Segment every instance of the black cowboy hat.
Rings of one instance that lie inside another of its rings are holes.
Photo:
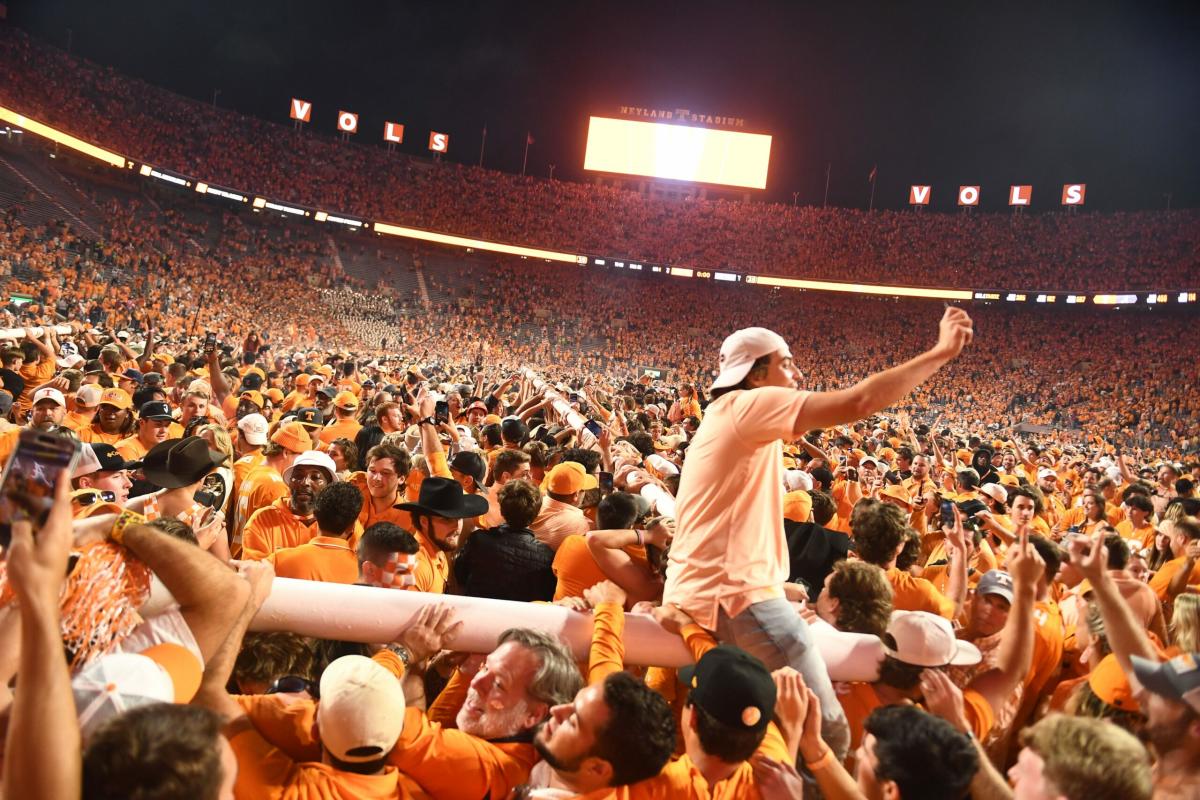
[[[401,504],[397,507],[414,513],[451,519],[464,519],[484,515],[489,509],[487,498],[465,494],[460,484],[452,478],[431,477],[422,481],[418,502]]]
[[[185,487],[199,481],[215,467],[223,463],[226,458],[224,454],[210,449],[206,441],[198,435],[181,439],[167,440],[153,447],[143,459],[143,473],[147,482],[169,489]]]

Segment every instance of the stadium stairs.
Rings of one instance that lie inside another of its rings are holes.
[[[24,209],[22,223],[38,225],[54,221],[67,221],[82,234],[94,239],[100,239],[99,231],[103,229],[102,215],[85,195],[49,165],[40,163],[40,156],[24,152],[18,148],[7,146],[0,150],[0,207],[7,208],[18,204]]]

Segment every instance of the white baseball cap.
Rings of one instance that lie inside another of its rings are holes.
[[[746,376],[757,359],[781,350],[790,358],[791,354],[786,341],[774,332],[762,327],[752,327],[739,330],[727,337],[721,346],[719,360],[720,371],[710,388],[715,389],[728,388],[739,384]]]
[[[203,668],[195,654],[183,646],[172,643],[162,643],[139,653],[112,653],[94,660],[71,681],[79,723],[85,737],[95,730],[106,720],[132,708],[153,703],[188,703],[199,687]]]
[[[236,425],[248,444],[255,446],[264,446],[268,440],[269,425],[263,414],[251,413],[240,419]]]
[[[988,482],[979,487],[980,492],[987,495],[998,503],[1007,503],[1008,497],[1008,493],[1004,486],[997,483]]]
[[[1039,479],[1044,478],[1058,478],[1056,471],[1047,467],[1038,470],[1037,476]]]
[[[806,491],[811,491],[813,487],[813,481],[810,475],[806,471],[795,469],[790,469],[784,471],[784,482],[785,486],[789,492],[797,491],[801,490]]]
[[[326,470],[331,482],[337,480],[337,468],[331,457],[322,451],[312,450],[298,454],[292,464],[284,471],[283,476],[285,482],[289,482],[292,473],[295,468],[303,466],[316,466]]]
[[[64,396],[58,389],[51,387],[43,387],[35,392],[33,396],[33,403],[34,405],[43,400],[50,400],[65,408],[66,404]]]
[[[886,633],[895,643],[895,648],[889,647],[885,639],[884,649],[887,654],[904,663],[913,666],[935,668],[951,665],[970,665],[979,663],[983,657],[975,645],[956,638],[950,622],[942,617],[928,612],[916,611],[894,611]]]
[[[320,702],[317,709],[317,721],[323,746],[335,757],[345,762],[362,763],[376,760],[391,751],[402,733],[405,720],[405,697],[399,680],[386,668],[371,659],[358,655],[348,655],[334,660],[324,671],[320,680]]]

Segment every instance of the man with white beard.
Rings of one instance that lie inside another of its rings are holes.
[[[478,800],[483,797],[503,798],[528,779],[529,771],[540,758],[532,742],[538,727],[549,718],[551,708],[571,703],[585,682],[567,647],[554,637],[536,630],[516,628],[503,632],[496,648],[484,659],[472,676],[460,671],[443,692],[443,696],[462,691],[462,685],[470,682],[456,719],[457,729],[445,728],[429,719],[421,709],[408,708],[403,732],[393,751],[389,763],[420,784],[429,795],[444,800]],[[449,630],[448,619],[436,618],[430,636],[439,641]],[[414,640],[411,628],[401,638],[406,642]]]

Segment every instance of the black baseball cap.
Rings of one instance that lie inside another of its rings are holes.
[[[776,686],[769,672],[761,661],[743,650],[730,645],[723,644],[705,653],[696,664],[679,670],[680,681],[691,687],[688,699],[723,724],[736,730],[759,731],[764,729],[773,718],[777,696]]]
[[[324,427],[324,414],[318,409],[313,407],[299,408],[295,413],[294,420],[307,427],[316,428]]]
[[[127,461],[112,445],[100,443],[92,443],[90,446],[99,464],[99,472],[119,471],[141,467],[142,461]]]
[[[159,420],[172,420],[173,418],[170,407],[166,402],[158,401],[147,401],[139,407],[138,419]]]
[[[477,486],[482,486],[486,475],[487,466],[483,458],[477,453],[469,451],[461,451],[448,464],[450,469],[456,470],[474,478]]]

